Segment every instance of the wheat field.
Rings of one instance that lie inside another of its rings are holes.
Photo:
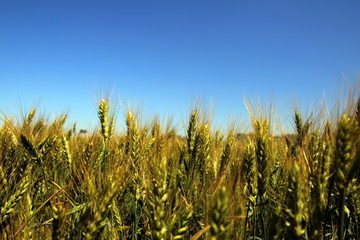
[[[210,118],[199,108],[194,107],[190,112],[186,128],[180,132],[171,127],[162,126],[156,116],[149,124],[140,124],[137,114],[129,109],[123,122],[127,130],[123,135],[116,132],[116,116],[110,113],[111,102],[101,98],[98,105],[99,131],[92,133],[79,133],[75,125],[70,130],[64,127],[67,115],[61,116],[51,123],[36,114],[36,109],[31,110],[23,121],[14,121],[4,115],[0,132],[0,239],[152,239],[156,240],[197,239],[295,239],[360,239],[360,137],[360,98],[350,96],[345,109],[337,114],[325,114],[319,110],[307,116],[294,109],[290,120],[294,133],[274,134],[276,124],[269,111],[262,111],[254,107],[249,107],[252,130],[242,135],[234,128],[224,132],[213,128]]]

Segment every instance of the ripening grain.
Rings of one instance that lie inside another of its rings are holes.
[[[234,129],[224,133],[212,127],[210,120],[197,109],[191,111],[186,129],[178,133],[174,129],[161,126],[157,118],[145,126],[141,125],[133,112],[127,112],[124,123],[128,130],[122,135],[116,134],[115,115],[109,115],[110,102],[101,98],[98,109],[99,130],[92,134],[78,133],[75,126],[71,130],[63,128],[67,115],[63,116],[50,123],[36,115],[36,109],[31,110],[24,122],[15,124],[11,119],[4,121],[0,130],[0,239],[152,239],[156,240],[199,239],[360,239],[360,167],[359,137],[360,133],[360,100],[354,99],[339,118],[304,116],[298,111],[294,111],[292,124],[295,130],[293,134],[274,135],[274,122],[263,112],[250,111],[253,129],[251,133],[241,134]]]

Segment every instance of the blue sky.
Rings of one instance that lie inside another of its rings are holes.
[[[324,93],[330,100],[337,94],[339,83],[345,80],[352,83],[359,77],[360,63],[360,1],[205,1],[201,0],[158,1],[0,1],[0,111],[14,115],[19,112],[19,104],[28,110],[35,104],[49,116],[70,110],[70,121],[77,121],[80,126],[85,128],[97,122],[96,103],[101,91],[113,90],[113,101],[119,103],[119,117],[122,118],[126,102],[142,104],[144,113],[158,113],[162,116],[173,115],[177,122],[187,117],[193,100],[199,97],[209,103],[211,99],[215,104],[215,122],[226,123],[228,118],[239,114],[241,118],[248,119],[243,102],[245,96],[266,102],[274,98],[278,103],[278,107],[291,109],[294,95],[303,104],[315,103],[323,99]]]

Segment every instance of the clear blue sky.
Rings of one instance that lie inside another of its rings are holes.
[[[193,99],[199,96],[215,102],[215,116],[218,122],[226,121],[229,116],[246,114],[243,102],[244,96],[259,98],[265,102],[274,97],[279,103],[279,107],[290,107],[294,95],[305,104],[321,100],[324,93],[329,97],[333,97],[343,77],[353,83],[360,74],[360,1],[205,1],[201,0],[161,1],[153,0],[139,1],[0,1],[0,111],[12,114],[19,113],[19,104],[29,110],[35,103],[49,115],[70,110],[70,119],[85,127],[97,122],[96,103],[100,90],[114,89],[115,100],[143,103],[143,108],[146,113],[172,114],[181,121],[188,113]],[[119,108],[119,117],[122,118],[123,108]]]

